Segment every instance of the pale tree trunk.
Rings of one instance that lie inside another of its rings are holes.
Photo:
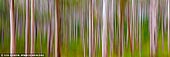
[[[25,53],[29,53],[30,48],[29,50],[29,44],[30,32],[30,25],[29,12],[29,0],[26,0],[26,22],[25,35]]]
[[[157,0],[151,0],[150,3],[151,1],[150,6],[150,18],[149,22],[150,26],[150,52],[151,56],[150,54],[151,57],[156,55],[156,51],[157,43],[156,45],[157,41],[157,17],[156,19],[157,13],[157,2],[158,4]]]
[[[134,42],[135,34],[134,31],[135,33],[134,29],[134,25],[135,13],[135,0],[132,0],[132,49],[131,47],[132,51],[132,57],[134,57]]]
[[[59,8],[59,0],[56,0],[55,3],[56,3],[55,6],[55,57],[61,57],[60,50],[60,27],[61,29],[60,25],[61,17],[60,19]]]
[[[34,26],[35,28],[34,23],[34,0],[31,0],[31,48],[29,49],[31,49],[30,53],[34,53],[34,43],[35,45],[34,40]]]
[[[113,53],[113,49],[114,39],[114,25],[113,27],[114,23],[114,0],[112,0],[111,3],[111,8],[109,8],[109,13],[108,11],[109,15],[109,27],[110,39],[110,55],[111,57]],[[109,4],[110,6],[110,3]]]
[[[103,21],[102,19],[103,23],[103,27],[102,34],[102,57],[107,57],[108,56],[107,53],[107,16],[106,18],[107,14],[107,10],[106,12],[107,8],[107,0],[103,0],[103,11],[102,15],[103,13],[102,17]]]
[[[170,50],[170,17],[169,14],[170,16],[169,11],[170,9],[169,8],[170,4],[169,6],[169,0],[167,0],[168,6],[168,54]]]
[[[92,57],[92,22],[91,15],[92,17],[91,12],[92,12],[91,8],[92,8],[91,4],[92,4],[91,0],[89,2],[89,57]]]
[[[85,46],[85,39],[84,38],[86,38],[84,37],[84,16],[83,16],[83,11],[82,11],[82,13],[81,13],[81,38],[82,38],[83,52],[84,54],[83,53],[84,57],[86,57],[86,49],[85,48],[86,46]],[[83,9],[82,9],[83,10]]]
[[[95,49],[94,46],[95,48],[94,43],[94,26],[93,22],[94,24],[93,19],[93,12],[94,4],[94,0],[90,0],[89,3],[89,57],[94,57],[95,55],[94,51],[95,53]]]
[[[11,37],[10,42],[10,52],[11,54],[16,52],[16,43],[15,30],[15,25],[14,12],[14,0],[11,0],[10,3],[10,39]]]

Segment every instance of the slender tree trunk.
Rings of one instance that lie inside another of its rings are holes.
[[[132,43],[131,30],[131,24],[130,15],[129,10],[130,12],[130,4],[129,6],[130,2],[129,0],[128,3],[128,37],[130,41],[130,45],[131,55],[133,55],[132,50],[133,52],[132,47]]]
[[[170,50],[170,16],[169,12],[170,8],[169,10],[170,5],[169,4],[169,0],[167,0],[168,6],[168,54]]]
[[[157,0],[151,0],[150,3],[150,18],[149,22],[150,26],[150,52],[151,56],[150,54],[151,57],[156,55],[156,51],[155,53],[156,49],[157,43],[156,45],[157,37],[157,17],[156,19],[157,13]]]
[[[55,9],[55,57],[61,57],[60,50],[60,36],[61,26],[60,28],[61,24],[60,26],[61,17],[60,19],[60,15],[59,11],[60,13],[59,8],[59,0],[56,0],[55,3],[56,3],[55,6],[56,4]]]
[[[83,48],[84,57],[86,57],[86,53],[84,52],[86,52],[85,48],[85,44],[84,33],[84,18],[83,14],[83,10],[82,8],[81,17],[81,35]]]
[[[35,37],[34,39],[35,35],[35,28],[34,15],[34,0],[31,0],[31,48],[29,49],[31,49],[30,53],[34,53],[35,51],[34,47],[35,49]]]
[[[106,12],[107,8],[107,0],[103,0],[103,11],[102,15],[103,13],[102,17],[103,21],[102,19],[103,23],[103,27],[102,34],[102,57],[107,57],[108,56],[107,53],[107,16],[106,18],[107,14],[107,10]]]
[[[110,19],[109,17],[109,26],[110,38],[110,55],[111,57],[113,53],[113,49],[114,39],[114,25],[113,27],[114,23],[114,0],[112,0],[111,3],[111,9],[109,10],[108,14],[109,13],[109,15]],[[111,12],[110,14],[109,11],[110,12]]]
[[[34,40],[34,34],[35,36],[34,31],[34,26],[35,28],[34,24],[35,26],[34,21],[34,0],[31,0],[31,49],[30,53],[34,53],[34,43],[35,45]]]
[[[134,42],[135,34],[134,31],[135,33],[134,29],[134,25],[135,13],[135,0],[132,0],[132,57],[134,57]]]
[[[30,25],[29,12],[29,0],[26,0],[26,22],[25,35],[25,53],[29,53],[29,49],[30,51],[29,47],[30,43],[29,45],[30,41],[29,43],[30,33]]]
[[[52,38],[51,40],[52,36],[51,25],[52,22],[50,21],[52,20],[51,13],[52,13],[51,10],[51,0],[48,0],[48,9],[49,17],[48,15],[49,21],[47,21],[48,23],[47,22],[48,26],[48,35],[47,42],[47,46],[48,50],[47,48],[48,57],[50,57],[51,51],[51,42]]]
[[[47,44],[47,49],[48,57],[50,57],[50,49],[51,45],[50,47],[51,37],[51,25],[52,24],[48,23],[48,31]]]
[[[94,0],[90,0],[89,3],[89,57],[94,57],[95,55],[94,51],[95,53],[95,49],[94,46],[95,48],[94,41],[94,26],[93,22],[94,24],[93,19],[94,21],[93,16],[93,12],[94,4]]]
[[[11,37],[10,42],[10,52],[11,54],[16,52],[16,43],[15,30],[15,25],[14,12],[14,0],[11,0],[10,3],[10,39]]]

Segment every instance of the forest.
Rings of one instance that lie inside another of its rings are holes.
[[[0,57],[6,57],[1,54],[11,54],[9,55],[18,54],[23,54],[27,55],[32,54],[43,54],[43,57],[170,57],[170,8],[169,10],[170,4],[170,0],[0,0]],[[18,57],[16,56],[9,56],[12,57]],[[20,57],[22,56],[17,56]],[[42,56],[37,56],[40,57]]]

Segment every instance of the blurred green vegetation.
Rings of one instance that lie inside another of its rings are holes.
[[[9,53],[10,49],[10,32],[9,27],[10,29],[9,22],[9,5],[7,5],[7,0],[0,0],[0,32],[2,34],[1,32],[4,32],[4,39],[2,39],[2,35],[0,35],[0,53]],[[83,57],[83,50],[82,41],[80,35],[80,19],[77,26],[78,27],[77,36],[78,36],[77,41],[72,37],[68,37],[72,39],[68,42],[64,41],[63,40],[61,47],[62,47],[61,51],[61,55],[64,57]],[[144,16],[142,20],[142,35],[141,33],[142,39],[141,37],[142,44],[142,48],[141,53],[142,51],[141,57],[149,57],[150,49],[150,45],[149,28],[149,21],[148,16]],[[42,49],[42,53],[46,53],[44,54],[47,55],[47,33],[42,34],[42,32],[37,32],[37,36],[35,42],[35,51],[36,53],[40,53]],[[160,57],[166,57],[168,56],[167,43],[167,32],[165,32],[164,47],[162,51],[162,35],[161,28],[159,28],[158,31],[158,45],[157,56]],[[16,40],[17,44],[16,45],[17,49],[17,53],[24,53],[25,43],[25,25],[23,22],[22,29],[22,34],[20,37],[19,33],[21,32],[16,31]],[[80,0],[72,0],[72,2],[69,2],[69,0],[63,0],[64,3],[66,7],[69,6],[75,6],[79,4]],[[130,45],[128,41],[128,47],[125,46],[124,49],[124,57],[130,57],[131,53],[130,49]],[[101,57],[102,51],[101,43],[100,42],[100,47],[96,45],[96,57]],[[42,15],[38,13],[38,11],[37,9],[35,13],[35,17],[37,20],[39,16],[43,17],[47,17],[48,16],[48,12],[44,12]],[[18,12],[19,16],[23,16],[24,18],[25,14],[25,8],[23,9],[20,5],[18,8]],[[125,17],[124,26],[124,34],[126,37],[127,29],[127,21]],[[116,32],[118,32],[117,28],[118,26],[118,18],[116,16],[115,20],[116,27],[114,31],[115,31],[114,34],[116,35]],[[85,29],[85,40],[88,41],[88,37],[87,32],[88,34],[88,28],[86,24]],[[135,57],[139,57],[139,48],[135,46]],[[117,57],[118,55],[118,54],[115,50],[119,49],[117,48],[115,48],[114,51],[115,51],[112,55],[113,57]],[[110,43],[108,38],[108,54],[110,54]],[[88,56],[88,44],[86,44],[86,56]],[[52,50],[53,54],[50,55],[54,55],[54,42],[53,41],[53,46]],[[93,18],[95,19],[94,22],[96,25],[97,21],[96,16]],[[66,11],[63,13],[67,14],[67,10],[63,10]],[[116,38],[118,36],[113,36],[115,37],[116,40]],[[23,19],[20,17],[19,17],[19,19]],[[118,42],[115,40],[114,40],[114,42]],[[66,29],[66,27],[62,28],[65,29]],[[24,20],[23,20],[24,22],[26,21]],[[161,25],[157,26],[160,27],[160,26]],[[39,45],[42,44],[42,46]],[[114,15],[117,16],[116,14]],[[42,18],[45,19],[47,18]],[[116,43],[115,46],[117,45]],[[125,36],[124,38],[126,38]],[[41,44],[40,42],[41,40]],[[48,21],[48,18],[47,19]]]

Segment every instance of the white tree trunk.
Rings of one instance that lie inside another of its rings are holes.
[[[109,26],[110,38],[110,55],[111,57],[113,53],[113,49],[114,39],[114,25],[113,27],[114,23],[114,0],[112,0],[111,3],[111,9],[110,7],[108,14],[109,12]],[[109,5],[110,5],[110,4],[109,3]]]
[[[34,40],[34,0],[31,0],[31,51],[29,52],[34,53],[34,43],[35,45]]]
[[[10,39],[11,37],[10,42],[10,53],[15,53],[16,51],[16,43],[15,30],[15,25],[14,12],[14,0],[11,0],[10,3]]]
[[[157,42],[157,37],[156,38],[157,34],[157,17],[156,19],[157,13],[157,0],[151,0],[150,3],[151,1],[150,6],[150,18],[149,22],[150,26],[150,52],[151,56],[154,56],[156,51],[156,46],[157,46],[156,42]],[[156,40],[156,41],[155,41],[155,40]]]
[[[102,19],[103,23],[103,27],[102,34],[102,57],[107,57],[107,16],[106,18],[107,10],[106,12],[107,8],[106,10],[107,6],[107,0],[103,0],[103,11],[102,15],[103,13],[102,17],[103,21]]]
[[[92,17],[91,12],[92,12],[91,9],[91,0],[89,2],[89,57],[92,57],[92,31],[91,26],[92,28],[92,24],[91,15]]]
[[[169,8],[170,4],[169,6],[169,0],[167,0],[168,6],[168,52],[169,54],[170,46],[170,41],[169,43],[170,39],[170,17],[169,14],[170,16],[169,11],[170,9]]]
[[[89,3],[89,57],[94,57],[94,53],[95,55],[94,50],[95,52],[94,47],[95,47],[94,42],[95,44],[94,39],[94,29],[93,22],[94,24],[93,19],[93,10],[94,0],[90,0]]]

